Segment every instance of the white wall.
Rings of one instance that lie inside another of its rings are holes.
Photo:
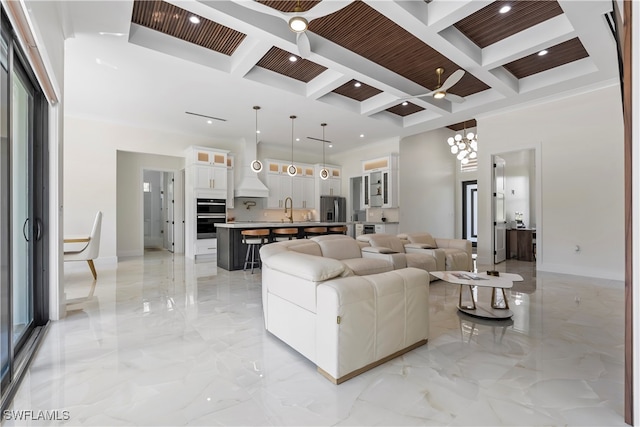
[[[457,194],[462,192],[457,187],[456,171],[457,160],[451,153],[446,140],[453,133],[447,129],[439,129],[402,139],[400,143],[399,173],[400,177],[400,232],[412,232],[423,231],[428,232],[436,237],[451,238],[456,234],[456,207]]]
[[[477,119],[480,136],[478,181],[479,193],[479,220],[478,253],[480,263],[490,263],[493,244],[491,221],[491,192],[485,190],[491,188],[491,155],[531,148],[536,150],[536,188],[538,204],[536,216],[537,234],[537,269],[547,271],[622,280],[624,268],[623,127],[621,110],[620,89],[617,85],[576,96]],[[574,250],[577,244],[581,249],[578,253]]]
[[[86,230],[90,228],[96,212],[101,209],[103,213],[102,233],[99,262],[114,262],[118,253],[118,232],[117,151],[122,151],[178,157],[183,158],[185,149],[192,145],[208,146],[234,151],[238,148],[231,142],[166,132],[153,129],[138,128],[115,123],[65,116],[64,179],[64,202],[65,206],[64,233],[68,235],[86,234]],[[124,254],[131,254],[139,248],[128,240],[121,248]],[[139,209],[126,203],[121,208]],[[125,232],[129,224],[126,220],[121,232]],[[149,169],[163,169],[150,164]],[[143,206],[140,201],[139,210]]]

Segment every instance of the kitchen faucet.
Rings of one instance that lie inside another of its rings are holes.
[[[285,199],[284,208],[285,217],[288,218],[290,223],[293,223],[293,215],[292,198],[290,197],[288,197]],[[289,211],[290,209],[289,216],[287,216],[288,210],[289,209]],[[288,209],[287,204],[289,201],[289,207]]]

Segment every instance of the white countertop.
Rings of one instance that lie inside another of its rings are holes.
[[[294,223],[277,221],[255,222],[234,221],[225,223],[217,224],[216,227],[225,228],[243,229],[254,228],[270,228],[293,227],[302,227],[325,226],[337,226],[351,224],[353,222],[326,222],[304,221],[292,222]]]

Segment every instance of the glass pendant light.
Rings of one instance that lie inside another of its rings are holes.
[[[256,146],[257,148],[258,140],[258,136],[259,132],[258,125],[258,110],[262,107],[258,106],[252,106],[255,111],[255,140]],[[256,173],[258,173],[262,171],[263,166],[262,162],[257,159],[255,159],[251,162],[250,166],[252,171]]]
[[[287,172],[289,176],[295,176],[297,172],[297,168],[294,164],[293,157],[294,133],[294,120],[298,117],[294,115],[290,115],[291,123],[291,164],[287,167]]]
[[[322,128],[322,132],[323,160],[323,166],[320,171],[319,175],[322,180],[327,180],[329,177],[329,172],[325,165],[325,143],[326,145],[325,136],[325,128],[327,124],[323,123],[321,124]]]

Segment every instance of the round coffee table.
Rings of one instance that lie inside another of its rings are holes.
[[[463,271],[436,271],[430,273],[434,276],[448,283],[460,285],[460,289],[458,305],[458,310],[469,315],[489,319],[504,319],[512,317],[513,313],[509,308],[508,299],[504,290],[513,287],[513,281],[522,281],[523,279],[520,275],[512,273],[507,273],[499,272],[500,276],[491,276],[484,273],[475,273]],[[474,290],[474,286],[491,288],[491,304],[488,306],[477,302]],[[467,299],[469,302],[464,305],[462,301],[465,290],[469,295]],[[500,291],[502,295],[502,301],[499,301],[497,294]]]

